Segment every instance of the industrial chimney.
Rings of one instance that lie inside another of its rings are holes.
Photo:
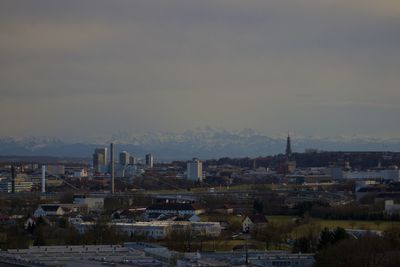
[[[41,186],[41,192],[44,193],[46,192],[45,188],[46,174],[46,166],[44,165],[42,165],[42,171]]]
[[[15,172],[15,168],[13,165],[11,168],[11,192],[12,193],[14,194],[15,192],[15,180],[16,179],[15,175],[16,177]]]
[[[110,163],[111,181],[111,188],[110,190],[111,194],[114,194],[115,190],[115,186],[114,182],[115,176],[115,147],[114,143],[111,143],[110,146]]]

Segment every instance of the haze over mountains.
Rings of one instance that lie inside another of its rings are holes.
[[[47,137],[28,137],[20,138],[6,137],[0,138],[0,155],[41,156],[76,157],[91,157],[95,147],[106,146],[112,141],[117,142],[117,151],[126,150],[136,156],[141,157],[145,154],[150,152],[154,154],[158,160],[185,160],[194,157],[199,157],[204,159],[226,157],[252,157],[272,155],[282,153],[285,146],[286,136],[271,137],[251,129],[246,129],[239,131],[231,131],[209,128],[204,128],[178,133],[166,133],[150,132],[146,134],[139,135],[128,133],[119,133],[109,137],[98,137],[87,140],[71,141],[64,141],[59,139]],[[327,138],[315,137],[301,137],[293,135],[292,140],[294,152],[302,152],[309,147],[321,150],[338,151],[400,151],[400,139],[381,139],[366,137],[347,137],[343,136]]]

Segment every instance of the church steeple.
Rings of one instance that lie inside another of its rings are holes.
[[[290,158],[292,154],[291,143],[291,141],[289,133],[288,132],[287,141],[286,148],[286,152],[285,154],[287,158]]]

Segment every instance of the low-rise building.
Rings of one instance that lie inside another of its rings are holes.
[[[217,222],[200,222],[178,221],[153,221],[149,222],[143,222],[125,223],[117,222],[109,223],[109,226],[113,226],[131,236],[137,235],[139,236],[143,236],[155,239],[162,239],[166,238],[174,231],[192,231],[193,235],[212,237],[218,237],[221,233],[221,225]],[[95,224],[94,222],[70,221],[76,228],[80,233],[83,233]]]
[[[102,211],[104,208],[104,197],[94,197],[83,195],[75,195],[74,198],[73,202],[74,204],[87,205],[89,211]]]
[[[57,176],[64,175],[65,173],[65,166],[63,165],[47,165],[46,170],[47,174],[50,175]]]
[[[26,181],[23,179],[16,179],[15,182],[15,192],[28,192],[32,190],[33,184],[31,181]],[[0,192],[11,193],[12,191],[12,183],[11,179],[4,179],[0,181]]]
[[[35,210],[34,215],[35,217],[56,216],[62,216],[73,212],[86,213],[88,208],[87,209],[87,205],[83,204],[42,204]]]
[[[312,267],[315,261],[313,254],[296,254],[283,251],[249,251],[245,253],[242,251],[222,251],[220,252],[190,253],[185,253],[183,258],[179,259],[176,266],[181,267],[210,266],[216,266],[220,267],[225,266],[251,266],[274,267],[279,266],[290,267]]]
[[[390,214],[388,215],[399,214],[400,212],[400,204],[395,204],[395,201],[393,200],[385,200],[385,213]]]
[[[246,233],[253,231],[257,227],[261,227],[267,223],[268,222],[264,215],[260,214],[253,214],[246,216],[242,223],[242,231]]]
[[[398,167],[396,166],[391,166],[390,168],[386,169],[379,170],[357,171],[347,171],[343,172],[343,177],[346,179],[381,179],[388,180],[399,181],[400,177],[400,171]]]
[[[153,213],[166,214],[188,215],[198,215],[204,213],[205,211],[204,207],[201,206],[197,204],[183,203],[157,203],[159,204],[154,204],[150,206],[146,209],[146,215],[149,215]]]

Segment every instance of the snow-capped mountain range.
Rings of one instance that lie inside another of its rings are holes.
[[[0,155],[39,156],[82,157],[91,157],[93,150],[97,147],[107,146],[113,140],[117,145],[117,152],[125,150],[138,157],[142,157],[147,153],[153,153],[158,160],[186,160],[196,156],[203,159],[226,157],[252,157],[272,155],[284,152],[286,141],[286,135],[271,137],[251,129],[246,129],[238,131],[230,131],[207,127],[180,133],[161,132],[151,132],[139,135],[125,132],[117,133],[111,136],[102,136],[86,140],[68,141],[47,137],[32,137],[18,138],[6,137],[0,138]],[[331,151],[400,151],[400,139],[384,139],[354,136],[342,136],[325,138],[319,137],[304,137],[293,135],[292,140],[292,147],[294,152],[302,152],[308,148]]]

